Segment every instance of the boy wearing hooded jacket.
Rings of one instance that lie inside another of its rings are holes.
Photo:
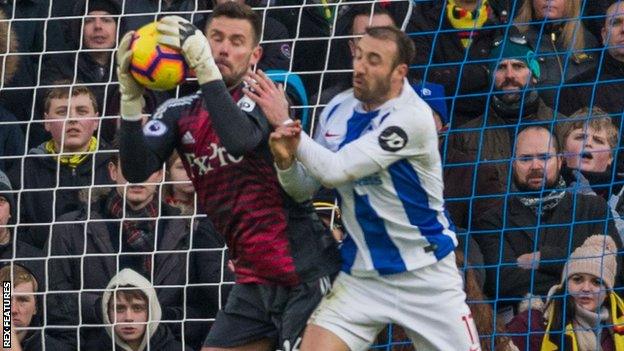
[[[151,283],[140,274],[131,269],[127,268],[122,270],[111,279],[103,295],[101,304],[103,320],[106,327],[106,334],[92,340],[93,345],[87,345],[86,349],[93,350],[113,350],[138,351],[149,350],[153,351],[162,350],[170,351],[179,350],[192,350],[176,340],[167,326],[160,323],[162,315],[161,307],[155,290]],[[113,339],[115,344],[113,349]]]

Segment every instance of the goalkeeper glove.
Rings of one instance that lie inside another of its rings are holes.
[[[117,59],[117,75],[120,86],[121,99],[120,104],[120,114],[123,119],[131,121],[139,121],[142,117],[142,111],[146,101],[143,99],[144,87],[135,80],[130,73],[129,69],[132,58],[132,51],[130,47],[134,32],[132,31],[125,34],[118,47],[116,55]]]
[[[190,68],[194,70],[197,78],[200,85],[213,81],[222,79],[221,73],[216,65],[213,57],[211,48],[207,39],[200,30],[184,18],[177,16],[166,16],[161,19],[157,26],[159,33],[159,43],[173,47],[181,50]]]

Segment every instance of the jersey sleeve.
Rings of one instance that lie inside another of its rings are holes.
[[[261,112],[260,108],[250,99],[246,97],[241,98],[236,104],[231,96],[222,80],[218,80],[201,85],[203,100],[210,115],[214,127],[223,145],[229,153],[235,157],[241,156],[255,149],[262,143],[268,141],[268,136],[270,132],[270,127],[268,121]]]
[[[139,121],[130,121],[122,120],[120,131],[120,158],[124,176],[128,181],[136,183],[144,181],[154,172],[160,169],[177,145],[177,121],[181,113],[182,106],[176,105],[176,100],[168,100],[159,107],[150,120],[144,125]]]
[[[437,151],[437,136],[431,110],[422,110],[404,105],[402,109],[396,109],[382,121],[379,127],[345,146],[335,153],[314,142],[306,135],[302,135],[301,141],[297,150],[297,158],[305,165],[307,170],[325,186],[332,187],[370,175],[386,168],[396,161],[404,158],[424,156]]]

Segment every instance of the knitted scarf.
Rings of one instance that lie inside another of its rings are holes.
[[[126,206],[124,215],[124,199],[115,189],[107,201],[107,209],[111,218],[123,219],[121,223],[122,229],[122,248],[135,252],[154,252],[156,221],[159,210],[159,205],[157,196],[143,208],[135,211]],[[151,272],[151,255],[145,255],[144,260],[144,268],[147,272]]]
[[[565,194],[566,183],[562,177],[560,177],[556,186],[546,194],[538,194],[523,196],[518,196],[519,201],[525,206],[530,208],[537,216],[543,215],[545,211],[548,211],[556,207],[563,198]]]
[[[92,152],[96,151],[98,147],[98,142],[95,137],[91,137],[89,141],[87,152],[65,156],[59,154],[60,150],[56,150],[56,146],[53,140],[47,141],[44,145],[45,149],[48,154],[58,154],[60,164],[65,165],[71,168],[75,168],[84,163],[86,159],[90,156]]]
[[[598,345],[601,339],[602,327],[609,318],[609,313],[607,307],[602,307],[599,313],[587,310],[578,305],[575,305],[575,317],[572,323],[576,337],[577,343],[581,351],[582,350],[599,350]]]
[[[610,299],[610,310],[600,312],[600,315],[594,313],[595,321],[599,318],[601,323],[597,323],[599,328],[602,323],[602,325],[608,327],[613,331],[612,336],[616,351],[624,351],[624,303],[620,297],[613,292],[609,292],[608,298]],[[567,324],[565,328],[566,340],[571,341],[571,351],[578,351],[599,350],[596,344],[597,336],[592,330],[587,330],[583,331],[582,329],[595,329],[590,325],[583,326],[582,320],[587,320],[587,318],[581,317],[572,322]],[[554,306],[551,304],[546,310],[545,315],[547,322],[546,328],[540,351],[557,351],[561,349],[551,340],[550,333],[554,316],[553,310]],[[589,339],[594,339],[592,343]]]
[[[446,8],[447,13],[447,17],[452,27],[460,30],[457,34],[464,48],[469,48],[473,38],[477,36],[480,32],[474,30],[483,27],[489,16],[491,9],[488,5],[488,1],[486,0],[481,1],[480,6],[473,11],[468,11],[458,6],[454,0],[448,0]]]

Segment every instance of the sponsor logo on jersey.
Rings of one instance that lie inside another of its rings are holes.
[[[157,120],[152,120],[147,123],[143,128],[143,134],[146,136],[161,136],[165,134],[167,130],[167,128],[165,124],[160,120],[156,119]]]
[[[193,144],[196,142],[193,136],[190,131],[187,131],[183,136],[181,142],[185,145]]]
[[[339,136],[339,134],[335,134],[330,132],[331,131],[328,131],[325,133],[325,137],[334,137]]]
[[[243,156],[237,157],[230,155],[224,147],[214,143],[210,143],[206,148],[207,153],[203,155],[197,155],[194,153],[184,153],[184,157],[193,170],[197,170],[198,175],[202,176],[212,171],[217,168],[223,167],[241,162],[243,160]]]
[[[408,141],[407,133],[404,130],[397,126],[390,126],[383,130],[379,136],[378,141],[381,148],[387,151],[391,152],[395,152],[400,150],[405,147]]]

